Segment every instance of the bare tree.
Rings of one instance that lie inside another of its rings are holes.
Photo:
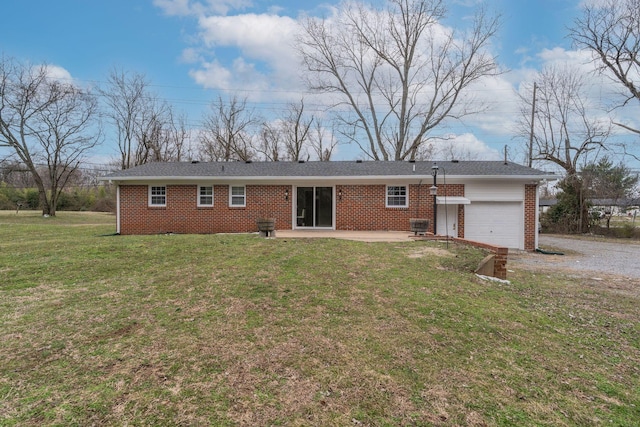
[[[30,170],[25,167],[26,166],[16,159],[3,159],[0,163],[1,168],[0,181],[14,187],[23,188],[31,188],[36,187],[36,185]]]
[[[626,105],[632,98],[640,102],[640,87],[637,82],[640,75],[640,0],[606,0],[602,2],[586,2],[583,8],[583,15],[575,21],[574,25],[570,30],[570,35],[578,47],[589,50],[594,54],[594,59],[599,65],[600,72],[621,84],[621,92],[624,98],[622,105]],[[632,132],[640,134],[640,130],[621,123],[614,123]]]
[[[251,160],[255,154],[253,148],[256,135],[255,127],[261,122],[252,110],[247,110],[246,99],[241,100],[234,95],[227,105],[220,96],[211,106],[211,112],[203,118],[203,131],[199,134],[200,151],[207,160],[216,161]]]
[[[568,67],[546,67],[537,76],[536,108],[532,117],[531,113],[533,98],[531,93],[527,91],[521,94],[522,109],[519,124],[519,132],[523,138],[530,139],[531,119],[534,120],[532,144],[532,155],[534,160],[551,162],[564,170],[568,176],[575,175],[578,169],[578,162],[585,159],[590,152],[606,148],[605,144],[610,132],[610,125],[592,112],[584,99],[586,90],[583,77],[578,70]]]
[[[191,147],[189,143],[190,137],[190,133],[187,127],[187,119],[185,114],[176,115],[170,108],[167,126],[162,135],[160,158],[181,161],[192,156]]]
[[[432,136],[432,132],[450,119],[458,119],[483,109],[465,95],[469,86],[483,77],[498,74],[495,58],[485,50],[499,25],[498,17],[490,17],[482,10],[477,13],[472,29],[467,34],[458,34],[444,29],[438,22],[447,14],[442,0],[387,0],[387,10],[372,10],[362,3],[345,3],[334,20],[308,19],[298,40],[298,49],[309,72],[308,85],[315,91],[338,95],[335,107],[345,107],[349,113],[341,111],[338,117],[342,124],[342,134],[349,140],[357,144],[368,157],[377,160],[393,160],[414,159],[420,147]]]
[[[125,169],[152,161],[165,161],[180,160],[185,149],[185,144],[188,134],[184,117],[175,115],[172,107],[165,101],[160,100],[149,88],[150,84],[144,75],[116,70],[114,69],[109,76],[106,87],[100,91],[107,103],[106,115],[117,130],[118,145],[120,157],[119,161],[121,169]]]
[[[310,134],[310,143],[311,147],[319,161],[330,161],[335,149],[338,144],[338,140],[334,136],[335,132],[328,133],[321,121],[316,119],[316,120]]]
[[[606,148],[605,144],[610,132],[610,122],[594,115],[584,98],[586,90],[583,78],[576,69],[549,67],[542,70],[537,77],[536,107],[532,116],[532,93],[521,93],[522,106],[520,124],[520,136],[529,141],[533,160],[551,162],[565,171],[565,177],[557,186],[563,191],[558,195],[559,205],[553,209],[561,214],[552,215],[558,222],[561,216],[566,232],[581,232],[588,228],[588,205],[585,201],[586,193],[583,180],[578,173],[579,164],[587,161],[590,154]],[[534,119],[533,132],[531,123]]]
[[[447,140],[443,143],[434,148],[432,153],[430,153],[430,157],[425,158],[432,159],[437,158],[445,160],[460,160],[469,161],[478,160],[479,155],[471,150],[463,144],[451,140]]]
[[[301,99],[299,103],[290,103],[284,117],[270,123],[264,123],[261,135],[261,143],[258,150],[269,161],[285,160],[290,161],[309,160],[310,133],[314,120],[313,116],[308,117],[305,113],[304,99]]]
[[[284,152],[281,142],[281,129],[278,122],[274,123],[264,122],[260,132],[260,138],[258,146],[256,150],[263,156],[265,160],[274,162],[276,161],[287,160],[284,155],[283,150]]]
[[[144,75],[136,73],[128,73],[121,70],[113,69],[108,77],[106,88],[99,90],[107,103],[106,116],[116,129],[117,141],[120,154],[120,168],[127,169],[140,163],[135,159],[137,141],[136,134],[140,117],[147,99],[149,99],[148,88],[149,84]]]
[[[64,83],[49,77],[47,66],[34,66],[3,58],[0,64],[0,145],[9,147],[11,154],[28,169],[38,190],[43,215],[55,215],[58,198],[70,178],[74,175],[84,155],[100,141],[100,129],[95,121],[97,110],[97,99],[89,93],[69,83]]]
[[[292,161],[309,160],[310,156],[308,150],[310,131],[315,117],[306,117],[304,109],[304,99],[301,99],[299,103],[295,104],[290,104],[288,110],[287,115],[282,122],[282,130],[281,134],[288,158]]]
[[[139,114],[134,123],[134,135],[136,143],[133,149],[134,155],[133,159],[134,165],[144,164],[153,161],[170,160],[164,159],[163,134],[166,129],[170,110],[168,105],[164,102],[149,98],[143,100]]]

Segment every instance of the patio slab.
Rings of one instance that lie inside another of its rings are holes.
[[[359,241],[368,242],[400,242],[412,240],[413,234],[406,231],[355,231],[333,230],[276,230],[276,238],[332,238]]]

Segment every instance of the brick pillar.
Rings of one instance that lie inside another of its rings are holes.
[[[497,278],[505,280],[507,277],[507,268],[508,248],[502,247],[497,247],[494,251],[495,255],[494,262],[494,272],[493,276]]]
[[[535,249],[537,228],[536,230],[536,220],[538,208],[536,204],[536,197],[538,188],[537,184],[526,184],[525,187],[524,216],[524,249],[527,251],[534,251]]]

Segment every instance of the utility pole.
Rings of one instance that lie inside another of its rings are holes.
[[[534,127],[535,113],[536,97],[537,85],[534,81],[533,92],[533,96],[531,116],[531,122],[529,142],[529,147],[528,166],[532,168],[533,147]]]

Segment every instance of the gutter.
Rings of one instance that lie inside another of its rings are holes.
[[[432,179],[432,175],[387,175],[353,176],[346,175],[338,176],[223,176],[219,175],[193,176],[112,176],[98,178],[102,181],[108,181],[116,183],[133,182],[192,182],[214,181],[223,182],[261,182],[288,183],[292,181],[297,182],[324,182],[331,181],[340,182],[351,181],[355,182],[368,181],[387,182],[392,181],[413,182],[418,183],[424,180]],[[448,183],[457,183],[461,181],[503,180],[508,179],[520,181],[530,181],[537,183],[558,180],[558,175],[461,175],[447,176]]]

